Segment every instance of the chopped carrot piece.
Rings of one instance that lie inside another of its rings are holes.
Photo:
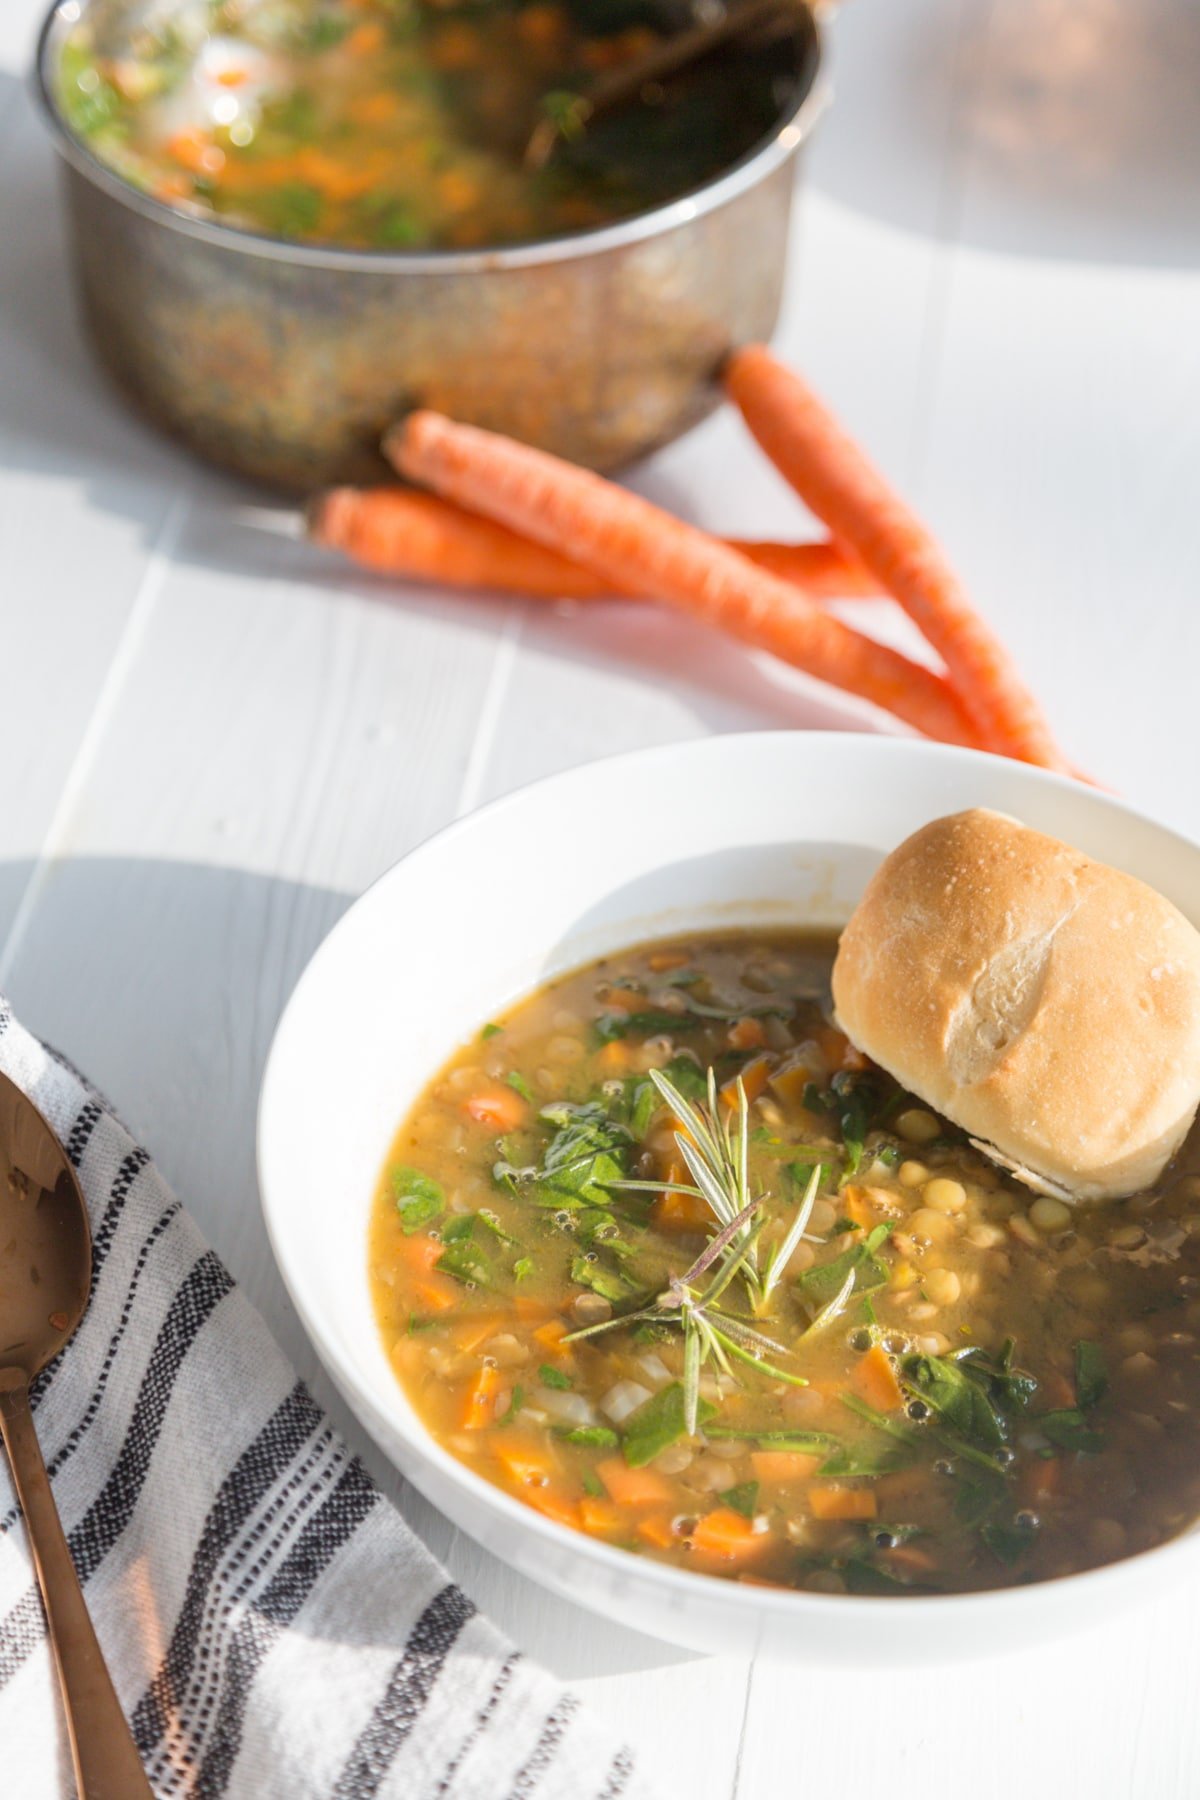
[[[490,1083],[480,1089],[465,1101],[465,1110],[474,1121],[503,1134],[517,1129],[527,1120],[528,1104],[513,1088],[497,1083]]]
[[[745,1016],[735,1021],[730,1027],[727,1033],[727,1041],[732,1049],[740,1051],[763,1048],[767,1041],[765,1028],[761,1020],[752,1016]]]
[[[414,411],[384,437],[385,454],[402,473],[449,499],[577,560],[623,590],[670,605],[890,711],[933,738],[978,746],[981,737],[957,692],[940,673],[843,624],[790,585],[704,533],[597,475],[495,433],[459,424],[431,411]]]
[[[505,1430],[492,1434],[488,1447],[514,1485],[522,1492],[544,1488],[560,1475],[560,1468],[552,1448],[543,1441],[530,1436],[528,1432]]]
[[[1042,1504],[1054,1498],[1061,1492],[1063,1471],[1061,1458],[1034,1458],[1023,1467],[1018,1482],[1018,1493],[1023,1504],[1034,1506]]]
[[[893,1545],[885,1553],[890,1564],[914,1572],[931,1572],[938,1567],[936,1558],[925,1548],[912,1542]]]
[[[809,1478],[815,1473],[823,1458],[819,1456],[801,1452],[767,1450],[752,1452],[750,1459],[755,1478],[765,1485],[784,1485]]]
[[[693,1552],[724,1562],[745,1560],[761,1554],[771,1545],[769,1533],[755,1531],[753,1522],[731,1508],[722,1507],[704,1516],[696,1524],[689,1539]]]
[[[819,1520],[854,1520],[871,1519],[877,1516],[876,1496],[870,1489],[846,1487],[831,1483],[813,1485],[809,1491],[809,1505],[814,1517]]]
[[[832,1071],[862,1071],[870,1066],[869,1059],[854,1046],[842,1031],[833,1026],[825,1026],[817,1030],[814,1036],[825,1056]]]
[[[345,40],[345,48],[351,55],[364,57],[375,53],[384,47],[386,36],[383,22],[376,20],[364,22],[355,27]]]
[[[663,1476],[648,1468],[631,1469],[620,1456],[612,1456],[597,1464],[596,1472],[612,1500],[623,1507],[669,1504],[674,1496],[674,1490]]]
[[[522,1497],[532,1508],[555,1522],[573,1529],[580,1529],[580,1518],[578,1503],[571,1500],[560,1490],[553,1488],[529,1489]]]
[[[627,1530],[630,1523],[627,1513],[610,1500],[585,1495],[579,1504],[579,1516],[584,1529],[595,1534]]]
[[[434,1274],[428,1278],[414,1283],[413,1296],[427,1312],[445,1312],[453,1309],[457,1303],[459,1296],[451,1279]]]
[[[493,1314],[487,1315],[468,1316],[453,1328],[449,1335],[450,1341],[459,1349],[465,1352],[474,1351],[489,1337],[499,1329],[503,1322],[502,1316]]]
[[[607,1075],[617,1075],[626,1072],[632,1065],[634,1054],[632,1046],[622,1040],[614,1039],[603,1047],[595,1059],[597,1068]]]
[[[513,1309],[517,1319],[523,1323],[541,1322],[547,1321],[550,1309],[546,1302],[530,1296],[518,1294],[513,1299]]]
[[[652,1211],[652,1222],[658,1229],[670,1232],[701,1234],[713,1221],[713,1215],[705,1200],[700,1196],[666,1190],[655,1201]],[[682,1179],[682,1171],[668,1178]]]
[[[494,1423],[503,1380],[497,1366],[484,1362],[479,1368],[467,1390],[459,1426],[466,1430],[480,1430]]]
[[[637,1525],[637,1535],[656,1548],[667,1550],[678,1546],[680,1541],[673,1529],[670,1517],[666,1515],[652,1514],[641,1519]]]
[[[647,959],[648,967],[654,972],[665,972],[680,968],[686,965],[688,958],[685,953],[678,951],[660,951],[650,955]]]
[[[440,1240],[426,1233],[397,1238],[393,1253],[397,1260],[405,1264],[413,1274],[426,1273],[433,1269],[444,1247]]]
[[[854,1184],[840,1191],[839,1206],[842,1214],[860,1229],[868,1229],[876,1222],[875,1209],[871,1204],[865,1189]]]
[[[723,1084],[719,1091],[720,1101],[731,1109],[738,1105],[738,1085],[740,1081],[748,1103],[752,1103],[760,1096],[767,1084],[771,1066],[770,1059],[764,1055],[755,1058],[742,1069],[739,1074]]]
[[[552,1318],[531,1333],[536,1342],[549,1354],[565,1356],[570,1355],[570,1346],[564,1346],[562,1339],[568,1335],[566,1324],[560,1318]]]
[[[852,1378],[855,1391],[871,1406],[882,1412],[899,1410],[904,1404],[904,1396],[890,1359],[881,1345],[875,1344],[859,1358]]]
[[[627,1014],[642,1011],[646,1008],[646,996],[635,989],[627,988],[613,988],[607,993],[604,1003],[606,1010],[623,1012]]]
[[[803,1106],[806,1091],[810,1085],[823,1086],[824,1071],[817,1072],[809,1062],[797,1062],[773,1071],[770,1080],[770,1085],[775,1094],[787,1105]]]

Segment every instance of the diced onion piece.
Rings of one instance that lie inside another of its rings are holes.
[[[648,1400],[652,1397],[651,1391],[636,1381],[625,1379],[615,1384],[599,1402],[600,1410],[615,1424],[620,1424]]]
[[[651,1352],[637,1358],[637,1365],[647,1381],[655,1390],[669,1384],[673,1378],[669,1369],[657,1354]]]
[[[572,1427],[586,1426],[595,1422],[595,1414],[589,1401],[582,1395],[569,1390],[558,1390],[539,1386],[533,1392],[532,1398],[536,1406],[552,1419]]]

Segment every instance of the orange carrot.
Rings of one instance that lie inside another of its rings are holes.
[[[897,496],[799,375],[780,364],[764,346],[753,345],[733,353],[725,368],[725,386],[757,441],[814,513],[912,617],[955,680],[986,747],[1021,760],[1061,770],[1067,766],[1034,699],[1024,685],[1004,648],[977,614],[931,533]]]
[[[341,551],[371,570],[458,587],[488,589],[537,599],[618,599],[612,584],[570,559],[492,521],[433,495],[396,487],[357,489],[342,487],[317,495],[307,509],[307,532],[313,542]],[[727,543],[764,569],[819,599],[879,598],[879,588],[857,561],[831,541],[785,544],[727,539]]]
[[[596,1472],[613,1502],[623,1506],[661,1505],[670,1503],[674,1492],[664,1477],[647,1468],[630,1468],[620,1456],[614,1456],[597,1463]]]
[[[739,1103],[738,1087],[740,1083],[748,1104],[752,1104],[762,1093],[767,1084],[771,1067],[770,1058],[761,1055],[748,1062],[739,1073],[723,1084],[719,1091],[719,1098],[726,1107],[735,1108]]]
[[[477,1430],[486,1428],[494,1422],[501,1385],[501,1377],[498,1368],[493,1364],[485,1362],[480,1367],[471,1382],[465,1394],[460,1424],[461,1429]]]
[[[808,1478],[814,1474],[822,1459],[818,1456],[800,1452],[767,1450],[751,1452],[750,1460],[755,1479],[764,1484],[785,1485]]]
[[[889,1357],[881,1345],[875,1344],[861,1357],[854,1371],[853,1384],[855,1391],[872,1407],[881,1412],[896,1411],[904,1405],[904,1397]]]
[[[627,1513],[610,1500],[586,1496],[579,1503],[579,1516],[583,1528],[590,1533],[607,1533],[628,1530],[630,1523]]]
[[[975,744],[980,740],[957,695],[942,676],[857,632],[821,610],[794,589],[700,531],[596,475],[492,433],[454,423],[433,412],[416,412],[386,437],[384,449],[402,473],[577,560],[624,591],[671,604],[834,685],[869,700],[932,737],[951,742]]]
[[[514,1131],[524,1123],[528,1112],[528,1105],[512,1087],[498,1083],[487,1083],[465,1101],[465,1109],[472,1120],[502,1133]]]
[[[572,1347],[563,1344],[563,1340],[568,1334],[567,1327],[561,1319],[553,1318],[533,1331],[532,1336],[542,1349],[552,1355],[570,1356]]]
[[[814,1517],[819,1520],[862,1520],[877,1517],[876,1495],[869,1489],[844,1487],[836,1484],[814,1484],[809,1491],[809,1505]]]
[[[724,1562],[740,1561],[760,1554],[770,1546],[769,1535],[755,1531],[752,1521],[728,1507],[715,1509],[697,1521],[689,1539],[693,1552]]]
[[[680,1541],[673,1528],[671,1517],[667,1515],[652,1514],[640,1519],[637,1526],[637,1535],[654,1547],[665,1550],[678,1546]]]
[[[730,1027],[727,1033],[727,1040],[731,1048],[738,1050],[746,1050],[764,1047],[767,1041],[765,1028],[761,1019],[753,1016],[745,1016],[735,1021]]]

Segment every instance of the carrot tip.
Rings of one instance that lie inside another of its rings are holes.
[[[350,516],[357,497],[354,490],[344,487],[320,491],[309,498],[304,507],[304,530],[309,540],[325,547],[340,548],[344,545]]]

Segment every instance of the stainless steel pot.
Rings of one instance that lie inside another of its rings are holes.
[[[84,313],[99,355],[123,387],[151,417],[210,459],[273,485],[302,490],[330,481],[378,479],[383,467],[376,448],[383,428],[416,404],[503,431],[597,469],[612,469],[679,435],[715,404],[714,371],[731,344],[769,337],[777,317],[786,258],[795,158],[826,102],[818,28],[807,9],[797,10],[794,85],[772,134],[717,180],[670,204],[599,230],[495,251],[411,253],[371,252],[285,242],[187,216],[135,189],[99,162],[66,125],[55,102],[53,74],[64,38],[80,15],[80,0],[59,0],[42,27],[36,84],[64,169],[71,238]]]

